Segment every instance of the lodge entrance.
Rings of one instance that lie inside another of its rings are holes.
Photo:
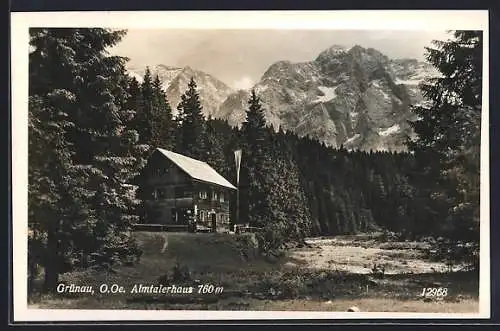
[[[211,231],[213,232],[217,232],[216,214],[217,213],[212,213],[211,216]]]
[[[189,223],[190,213],[191,215],[191,210],[187,208],[176,208],[172,209],[172,223],[178,225],[186,225]]]

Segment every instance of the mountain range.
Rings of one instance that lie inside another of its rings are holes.
[[[317,139],[332,147],[338,147],[342,145],[348,149],[401,151],[405,149],[404,142],[406,136],[413,134],[407,122],[415,118],[409,109],[410,105],[426,102],[417,85],[425,79],[437,76],[438,72],[429,64],[412,59],[391,59],[379,51],[372,48],[364,48],[358,45],[349,49],[335,45],[320,53],[315,59],[307,62],[294,63],[289,61],[279,61],[271,65],[253,87],[262,101],[267,121],[275,127],[293,131],[300,135]],[[172,67],[160,64],[150,68],[154,76],[158,74],[161,80],[169,102],[174,110],[191,77],[195,79],[205,115],[227,120],[231,125],[239,125],[244,121],[250,90],[234,90],[213,75],[188,67]],[[130,67],[128,71],[140,81],[146,68]]]

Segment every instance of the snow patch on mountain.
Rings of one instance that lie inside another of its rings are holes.
[[[265,91],[269,88],[269,85],[265,84],[260,84],[255,86],[256,93],[261,93]]]
[[[333,87],[319,86],[318,88],[323,94],[323,96],[318,96],[315,101],[318,102],[327,102],[337,97],[336,90],[338,87],[339,86]]]
[[[371,82],[371,85],[376,88],[379,89],[381,88],[380,82],[377,80],[375,80]]]
[[[385,91],[381,89],[380,92],[382,94],[383,98],[387,100],[391,100],[391,98]]]
[[[362,136],[361,135],[361,134],[358,133],[353,136],[349,138],[343,143],[348,144],[349,144],[355,141]]]
[[[143,75],[138,74],[138,73],[133,71],[129,71],[129,76],[131,76],[131,77],[136,79],[139,83],[142,83],[143,81]]]
[[[422,80],[414,79],[396,79],[395,82],[396,84],[413,85],[418,85],[421,81]]]
[[[384,99],[386,100],[390,100],[392,99],[390,95],[385,91],[385,89],[389,89],[385,86],[381,80],[375,80],[370,83],[371,87],[376,90],[379,94],[381,94]]]
[[[388,128],[384,129],[379,129],[378,134],[381,136],[388,136],[399,132],[400,130],[400,125],[398,124],[394,124],[394,125]]]

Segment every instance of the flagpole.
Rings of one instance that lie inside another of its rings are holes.
[[[237,192],[236,211],[236,224],[240,223],[240,212],[239,185],[239,177],[241,161],[242,151],[237,149],[234,153],[235,157],[236,173],[237,186],[236,184]]]

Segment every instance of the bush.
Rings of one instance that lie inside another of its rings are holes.
[[[379,278],[383,278],[385,275],[385,265],[376,264],[376,262],[372,268],[371,267],[371,272],[374,277]]]
[[[382,234],[376,239],[380,242],[397,242],[401,240],[401,235],[395,232],[394,232],[386,230],[382,232]]]
[[[158,283],[163,285],[167,285],[171,283],[171,282],[180,283],[187,282],[192,280],[191,273],[188,267],[177,262],[173,268],[171,274],[165,274],[158,278]]]
[[[258,256],[260,247],[259,242],[255,233],[245,233],[243,234],[239,234],[235,236],[237,248],[240,253],[240,255],[246,259],[253,259]]]
[[[455,241],[441,237],[440,237],[435,240],[432,246],[424,251],[426,257],[434,261],[440,261],[445,262],[448,267],[448,271],[451,272],[454,266],[461,265],[464,270],[478,270],[479,266],[479,243]]]

